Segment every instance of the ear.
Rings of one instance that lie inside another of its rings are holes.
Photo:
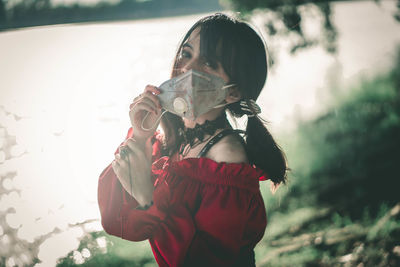
[[[228,88],[228,93],[226,99],[225,99],[228,104],[233,103],[239,101],[241,98],[241,94],[239,90],[238,90],[236,86],[234,87],[232,87]]]

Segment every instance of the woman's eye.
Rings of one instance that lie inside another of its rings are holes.
[[[215,63],[211,61],[205,60],[203,64],[208,67],[213,69],[217,69],[215,68],[217,67]]]
[[[180,58],[190,58],[191,54],[190,56],[190,53],[184,50],[182,50],[180,54]]]

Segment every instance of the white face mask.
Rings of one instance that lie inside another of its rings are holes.
[[[163,83],[159,87],[162,91],[158,96],[162,107],[166,110],[179,116],[184,117],[190,120],[194,120],[201,115],[206,113],[214,108],[223,107],[229,103],[225,103],[221,104],[225,99],[227,95],[227,88],[235,85],[232,84],[226,85],[224,80],[217,76],[197,71],[192,69]]]

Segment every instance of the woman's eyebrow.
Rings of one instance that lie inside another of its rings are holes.
[[[193,50],[193,47],[187,42],[185,42],[182,47],[185,48],[183,47],[188,47]]]

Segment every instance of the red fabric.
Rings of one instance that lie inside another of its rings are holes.
[[[238,263],[239,258],[250,254],[263,235],[266,227],[266,217],[264,204],[259,189],[259,181],[268,179],[265,172],[248,164],[242,163],[219,163],[207,158],[189,158],[176,162],[167,157],[160,157],[160,135],[158,131],[153,137],[153,154],[152,177],[154,181],[153,205],[146,211],[135,209],[137,202],[124,190],[110,166],[105,169],[100,176],[98,188],[98,201],[100,209],[102,225],[107,233],[132,241],[140,241],[149,239],[156,260],[160,266],[228,266],[232,266]],[[127,138],[132,136],[133,131],[129,130]],[[245,263],[241,266],[250,266]]]

